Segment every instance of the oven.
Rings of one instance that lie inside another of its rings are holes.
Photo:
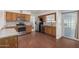
[[[26,27],[24,23],[18,23],[17,26],[19,34],[20,35],[26,34]]]

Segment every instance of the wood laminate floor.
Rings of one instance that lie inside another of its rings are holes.
[[[24,36],[19,36],[18,39],[18,48],[55,48],[56,46],[56,38],[42,33],[36,32],[32,32],[34,33],[23,35]]]
[[[58,40],[57,39],[56,46],[59,48],[79,48],[79,41],[77,41],[72,39],[64,38],[65,37],[62,38]]]

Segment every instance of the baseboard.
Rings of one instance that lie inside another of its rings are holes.
[[[79,41],[79,39],[73,38],[75,39],[64,37],[63,35],[63,37],[68,39],[73,40]]]
[[[79,41],[79,39],[75,39],[73,40]]]
[[[63,38],[63,37],[63,36],[57,39],[58,40]]]

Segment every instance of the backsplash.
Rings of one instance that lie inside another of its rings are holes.
[[[56,22],[44,22],[44,25],[52,26],[56,26]]]
[[[18,22],[6,22],[6,27],[15,26],[16,26],[17,23],[18,25]],[[27,25],[31,25],[31,23],[29,22],[23,22]]]
[[[6,24],[7,28],[9,26],[16,26],[17,22],[7,22]]]

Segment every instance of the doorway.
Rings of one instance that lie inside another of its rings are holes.
[[[75,39],[76,37],[75,38],[76,33],[76,29],[77,17],[77,12],[66,12],[68,13],[64,13],[62,14],[63,24],[63,36],[68,38]]]

